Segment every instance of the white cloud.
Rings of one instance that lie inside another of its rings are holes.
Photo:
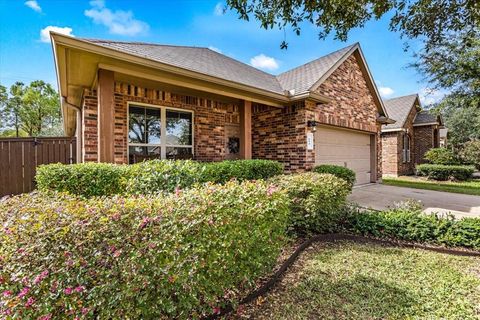
[[[149,25],[142,21],[135,19],[132,11],[117,10],[113,11],[106,7],[104,0],[94,0],[90,1],[91,9],[85,10],[84,15],[92,19],[94,23],[106,26],[111,34],[115,34],[129,36],[137,35],[145,32],[149,29]]]
[[[28,0],[30,1],[26,1],[24,4],[35,11],[41,13],[42,11],[41,7],[40,6],[36,0]]]
[[[68,27],[48,26],[40,30],[40,41],[46,43],[50,43],[51,39],[50,38],[50,31],[56,32],[57,33],[64,34],[70,36],[74,36],[72,33],[73,29],[69,27]]]
[[[275,70],[279,68],[279,64],[278,63],[274,58],[266,56],[267,55],[261,54],[250,59],[250,64],[254,67],[262,69],[270,70],[271,71]]]
[[[223,53],[221,52],[223,51],[218,48],[213,46],[209,46],[208,48],[213,51],[217,52],[218,53]]]
[[[392,88],[383,86],[379,86],[378,88],[379,92],[382,97],[386,97],[391,96],[394,92],[394,90]]]
[[[224,15],[225,11],[225,7],[223,3],[221,2],[220,2],[215,5],[213,13],[215,14],[213,15],[219,16]]]
[[[440,102],[447,93],[448,92],[432,89],[426,88],[422,88],[419,93],[419,96],[421,103],[424,107]]]

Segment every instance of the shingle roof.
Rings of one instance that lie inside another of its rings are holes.
[[[246,64],[207,48],[201,47],[177,46],[137,42],[128,42],[91,39],[80,39],[88,42],[108,48],[166,64],[207,75],[280,94],[285,94],[286,90],[295,90],[296,95],[307,91],[345,55],[355,44],[339,50],[276,76],[262,71]]]
[[[384,100],[384,104],[388,115],[392,119],[396,121],[394,124],[382,125],[382,130],[399,129],[403,127],[410,111],[419,95],[414,94],[405,96],[393,98],[388,100]]]
[[[258,88],[272,92],[283,94],[283,90],[276,78],[272,75],[207,48],[201,47],[176,46],[155,44],[136,42],[127,42],[111,41],[92,39],[82,39],[84,40],[108,48],[127,53],[159,62],[208,75]]]
[[[437,123],[438,121],[438,116],[429,112],[430,111],[424,110],[417,113],[414,123],[416,125],[433,123]]]
[[[300,94],[306,92],[326,73],[353,47],[357,44],[355,44],[341,49],[322,57],[290,70],[278,75],[277,78],[281,85],[286,90],[295,90],[295,94]]]

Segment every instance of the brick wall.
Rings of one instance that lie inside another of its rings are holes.
[[[400,141],[399,139],[400,135],[399,132],[388,132],[382,134],[381,138],[382,142],[382,166],[383,174],[387,175],[391,175],[398,176],[399,155],[398,150],[398,145]]]
[[[415,152],[415,163],[418,164],[425,163],[424,154],[430,149],[434,147],[434,126],[414,126]]]
[[[227,150],[227,134],[238,132],[234,127],[239,127],[239,105],[200,97],[183,95],[160,90],[147,88],[121,83],[115,83],[115,128],[114,141],[115,163],[128,163],[127,146],[128,125],[127,120],[127,102],[135,102],[194,111],[194,147],[195,159],[203,161],[218,161],[226,158]],[[96,91],[85,91],[83,103],[84,135],[84,161],[98,161],[98,105]],[[228,132],[224,131],[227,124],[229,128]]]
[[[253,104],[252,121],[252,154],[253,158],[269,159],[279,161],[283,163],[287,171],[302,171],[306,169],[306,111],[304,103],[299,103],[288,107],[279,108],[256,104]]]

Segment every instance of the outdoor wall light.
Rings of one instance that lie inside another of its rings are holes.
[[[316,131],[317,123],[315,120],[308,120],[307,123],[307,127],[310,128],[311,128],[312,132],[315,132]]]

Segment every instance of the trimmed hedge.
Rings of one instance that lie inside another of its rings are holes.
[[[429,150],[424,154],[424,158],[431,164],[448,165],[458,165],[459,161],[455,154],[450,150],[446,148],[440,147],[442,148],[433,148]]]
[[[476,218],[464,218],[460,220],[455,220],[453,216],[441,217],[435,214],[425,214],[420,207],[409,207],[407,206],[381,212],[375,211],[363,211],[359,210],[349,215],[347,227],[352,232],[367,236],[416,242],[450,246],[456,246],[476,249],[480,249],[480,219]]]
[[[85,196],[102,196],[122,193],[125,186],[124,184],[128,175],[128,167],[124,165],[118,165],[103,163],[86,163],[66,165],[58,163],[54,164],[42,165],[37,168],[35,179],[39,190],[52,190]]]
[[[423,164],[416,166],[417,175],[421,176],[425,176],[431,179],[442,181],[453,179],[462,181],[467,180],[471,178],[474,172],[474,167],[471,166],[449,165]]]
[[[266,179],[282,173],[284,168],[279,162],[266,160],[240,160],[206,163],[184,160],[152,160],[130,165],[119,165],[99,163],[86,163],[70,165],[57,164],[43,165],[38,168],[36,177],[38,189],[42,191],[63,191],[86,197],[97,196],[105,196],[117,194],[153,194],[165,192],[172,192],[176,189],[188,188],[198,183],[212,182],[219,183],[224,183],[232,179],[241,181],[250,180]]]
[[[356,179],[356,175],[354,171],[348,168],[340,166],[334,165],[321,165],[314,167],[313,171],[317,173],[327,173],[332,174],[338,177],[343,179],[353,187],[355,183]]]
[[[268,160],[262,160],[257,159],[253,160],[229,160],[217,162],[206,163],[204,172],[202,174],[202,180],[205,182],[223,183],[233,178],[234,178],[240,181],[249,180],[267,179],[279,175],[283,173],[283,166],[280,162]]]
[[[86,199],[58,193],[47,196],[39,192],[10,198],[0,202],[0,293],[0,314],[13,318],[32,319],[82,318],[111,319],[134,319],[199,318],[213,313],[228,302],[238,301],[239,295],[250,289],[256,279],[271,270],[286,240],[285,233],[288,209],[288,200],[285,194],[263,181],[238,183],[233,181],[222,185],[207,184],[204,188],[195,188],[166,195],[155,196],[94,198]]]
[[[351,187],[346,181],[331,174],[322,174],[311,172],[298,174],[281,176],[271,179],[277,186],[286,191],[290,201],[290,214],[289,231],[294,233],[303,235],[306,234],[331,232],[337,229],[342,213],[341,208],[345,205],[347,195],[351,192]]]

